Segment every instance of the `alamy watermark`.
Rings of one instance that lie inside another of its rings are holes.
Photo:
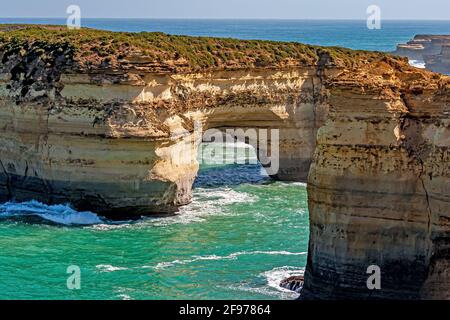
[[[367,268],[367,274],[371,274],[370,275],[367,280],[366,284],[368,289],[371,290],[381,290],[381,268],[376,265],[372,265]]]
[[[370,30],[377,30],[381,29],[382,26],[381,21],[381,8],[377,5],[371,5],[367,8],[366,12],[368,16],[367,21],[367,28]]]
[[[67,28],[72,30],[73,29],[80,29],[81,27],[81,8],[77,5],[71,5],[66,9],[66,13],[69,15],[67,19]]]
[[[75,265],[72,265],[67,268],[66,273],[70,275],[67,279],[66,284],[68,289],[71,290],[80,290],[81,288],[81,270],[79,266]]]

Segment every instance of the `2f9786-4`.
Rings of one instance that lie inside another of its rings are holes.
[[[262,315],[267,314],[265,315],[270,315],[271,311],[270,309],[270,305],[224,305],[224,308],[223,315]]]

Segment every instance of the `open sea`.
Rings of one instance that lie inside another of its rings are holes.
[[[38,202],[0,204],[0,299],[295,299],[297,294],[278,288],[279,281],[288,276],[302,274],[306,264],[309,232],[306,185],[299,183],[274,182],[268,177],[258,164],[241,165],[229,163],[224,165],[203,165],[195,185],[193,202],[180,210],[179,215],[165,218],[145,218],[135,221],[111,222],[91,212],[76,212],[68,206],[47,206]],[[398,43],[404,43],[417,34],[450,34],[450,21],[384,21],[381,30],[367,30],[365,21],[332,21],[224,20],[157,20],[83,19],[82,26],[115,31],[159,31],[176,34],[303,42],[316,45],[341,46],[357,49],[393,51]],[[0,23],[66,24],[64,19],[14,19],[0,18]],[[79,266],[81,278],[79,290],[68,290],[67,283],[69,266]]]

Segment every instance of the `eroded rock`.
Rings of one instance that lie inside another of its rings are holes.
[[[308,261],[302,293],[304,299],[385,298],[408,299],[431,298],[450,298],[450,232],[449,77],[410,67],[406,60],[377,53],[311,47],[295,44],[176,37],[159,34],[129,35],[84,30],[70,34],[57,28],[41,33],[21,27],[0,33],[1,51],[13,38],[26,39],[27,48],[41,37],[45,47],[43,55],[59,59],[61,50],[55,49],[54,35],[75,41],[74,50],[64,55],[58,68],[53,68],[33,57],[31,65],[22,63],[27,52],[8,54],[2,58],[0,81],[0,196],[3,201],[13,199],[20,201],[35,199],[49,204],[67,202],[79,209],[86,209],[116,217],[126,214],[170,213],[190,201],[192,184],[198,171],[197,148],[201,140],[193,130],[197,122],[203,130],[210,128],[275,128],[280,130],[280,170],[274,177],[285,180],[308,181],[310,236]],[[380,266],[382,289],[374,291],[367,288],[367,268],[371,265]],[[187,42],[197,49],[201,62],[185,47]],[[126,59],[146,50],[145,59]],[[145,40],[148,47],[140,51],[133,47]],[[77,43],[85,32],[90,41]],[[96,50],[81,54],[90,46],[96,46]],[[106,49],[98,48],[102,40]],[[116,48],[116,56],[109,55]]]

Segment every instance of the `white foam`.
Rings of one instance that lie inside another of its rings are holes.
[[[146,224],[150,223],[157,226],[164,226],[177,223],[182,224],[187,224],[195,222],[203,222],[209,217],[215,215],[228,215],[233,214],[228,210],[227,206],[239,203],[251,203],[256,201],[257,197],[248,194],[244,192],[238,192],[229,188],[205,189],[199,188],[194,191],[194,197],[192,203],[186,206],[180,208],[179,212],[176,216],[157,218],[150,218],[145,221]]]
[[[257,197],[244,192],[240,192],[227,188],[207,189],[199,188],[194,190],[194,194],[193,201],[189,204],[180,208],[177,214],[173,216],[168,216],[155,218],[151,217],[147,217],[135,223],[129,222],[117,224],[108,223],[98,224],[89,228],[99,231],[108,231],[116,229],[127,228],[139,229],[154,226],[162,227],[174,224],[187,224],[206,221],[207,217],[220,215],[224,216],[234,214],[226,208],[227,206],[239,203],[251,203],[256,201]]]
[[[122,300],[133,300],[132,296],[129,294],[131,294],[136,290],[128,288],[124,288],[118,287],[120,288],[116,288],[114,291],[117,295],[118,298]]]
[[[300,269],[296,267],[288,266],[284,266],[282,267],[278,267],[266,272],[262,273],[261,276],[265,277],[267,282],[268,286],[279,291],[289,293],[293,292],[289,290],[280,286],[280,282],[283,280],[293,276],[304,276],[304,269]]]
[[[128,270],[128,268],[122,267],[118,267],[110,265],[97,265],[96,268],[101,272],[107,272],[105,273],[119,271]]]
[[[194,256],[190,259],[180,260],[176,260],[168,262],[161,262],[154,266],[143,266],[143,268],[151,268],[156,270],[160,270],[176,266],[177,265],[184,265],[204,260],[236,260],[239,256],[250,255],[292,255],[296,256],[301,255],[306,255],[308,252],[302,252],[296,253],[285,251],[244,251],[240,252],[232,253],[225,256],[212,255],[200,256]]]
[[[290,300],[298,298],[299,294],[284,288],[280,287],[280,282],[285,279],[292,276],[303,275],[305,270],[296,267],[288,266],[284,266],[282,267],[277,267],[269,271],[265,272],[260,275],[266,279],[266,285],[259,287],[253,287],[249,285],[240,284],[238,285],[232,285],[225,287],[228,289],[253,293],[274,297],[281,299]]]
[[[276,297],[281,299],[285,299],[296,298],[281,292],[275,291],[270,288],[264,287],[253,287],[246,285],[241,284],[239,285],[220,286],[223,288],[235,291],[240,291],[263,295],[270,297]]]
[[[420,60],[409,60],[409,64],[412,66],[417,68],[424,69],[426,68],[426,63],[424,61]]]
[[[36,216],[58,224],[69,225],[92,225],[102,223],[103,221],[99,216],[94,213],[86,211],[87,212],[79,212],[73,209],[68,205],[46,205],[35,200],[27,202],[20,203],[8,202],[0,205],[0,217],[5,218],[27,216]]]
[[[299,182],[283,182],[280,181],[276,182],[278,186],[283,187],[298,187],[305,188],[307,187],[307,183]]]

